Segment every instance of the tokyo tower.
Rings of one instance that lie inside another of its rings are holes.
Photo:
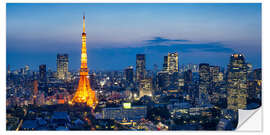
[[[82,40],[81,57],[80,77],[79,83],[77,89],[73,98],[71,102],[72,104],[76,103],[80,103],[85,104],[90,107],[95,108],[98,102],[97,97],[96,99],[95,91],[91,89],[88,72],[87,61],[87,57],[86,40],[85,23],[85,14],[83,17],[83,27]]]

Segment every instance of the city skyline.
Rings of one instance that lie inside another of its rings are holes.
[[[108,130],[155,131],[166,130],[170,131],[181,130],[237,130],[240,124],[240,119],[239,109],[248,110],[259,109],[262,105],[262,72],[261,63],[260,4],[150,4],[103,4],[93,4],[89,5],[75,4],[56,5],[52,4],[29,4],[19,6],[15,4],[8,4],[7,15],[7,49],[6,100],[6,130],[24,131],[31,130]],[[80,25],[75,21],[77,14],[80,14]],[[40,69],[35,72],[35,64]],[[82,36],[76,34],[78,29]],[[51,67],[57,67],[57,72]],[[83,9],[83,13],[76,12]],[[15,6],[20,7],[13,10]],[[57,13],[50,15],[46,13]],[[15,12],[17,17],[13,18]],[[24,68],[20,68],[21,63]]]
[[[194,64],[207,63],[226,67],[231,54],[236,53],[243,53],[247,61],[252,64],[254,68],[261,68],[261,4],[131,4],[99,4],[25,4],[7,4],[7,65],[11,65],[11,67],[23,67],[30,64],[31,69],[37,69],[40,64],[46,64],[49,69],[56,70],[56,57],[57,53],[65,53],[69,54],[70,65],[69,69],[74,70],[78,69],[80,54],[79,45],[80,47],[80,26],[81,22],[79,21],[83,11],[87,14],[88,18],[86,31],[88,34],[87,41],[89,68],[91,70],[121,70],[131,65],[135,67],[136,54],[141,53],[146,54],[146,69],[152,69],[153,64],[157,64],[160,70],[162,68],[163,58],[169,52],[178,52],[179,56],[179,65],[191,63]],[[48,16],[48,12],[55,12],[55,15]],[[62,5],[59,9],[58,5]],[[70,13],[68,17],[66,13]]]

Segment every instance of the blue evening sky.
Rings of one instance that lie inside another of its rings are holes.
[[[207,63],[214,65],[227,66],[231,53],[242,53],[246,56],[246,61],[252,64],[255,68],[261,67],[261,4],[257,3],[247,4],[242,3],[236,4],[185,4],[181,3],[175,4],[73,4],[15,4],[11,3],[7,5],[7,62],[13,70],[29,64],[31,69],[37,70],[39,64],[46,64],[48,68],[56,70],[56,53],[69,53],[69,69],[78,70],[80,66],[80,58],[82,23],[82,16],[84,11],[86,15],[86,24],[88,59],[88,65],[90,69],[101,70],[121,70],[130,65],[135,66],[136,53],[145,53],[147,69],[151,69],[155,63],[161,68],[163,60],[163,56],[170,52],[179,52],[179,63],[182,64],[194,63],[192,64]]]

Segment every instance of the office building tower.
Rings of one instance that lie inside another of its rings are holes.
[[[248,98],[252,99],[256,99],[261,98],[261,85],[262,81],[261,72],[261,68],[257,69],[256,69],[252,71],[251,76],[251,80],[248,81]]]
[[[208,102],[209,100],[209,95],[210,79],[210,68],[209,64],[205,63],[201,63],[199,66],[199,100],[201,104],[204,104]]]
[[[185,84],[191,84],[192,82],[192,71],[190,69],[185,72],[184,73],[184,78]]]
[[[247,69],[248,75],[252,72],[253,68],[252,64],[248,63],[247,65]]]
[[[234,54],[232,55],[231,55],[227,70],[227,95],[228,93],[227,102],[227,108],[233,110],[244,109],[246,108],[247,100],[247,65],[245,61],[244,56],[241,54]]]
[[[179,68],[178,63],[178,53],[176,52],[174,53],[168,53],[168,55],[167,62],[168,60],[167,65],[167,69],[170,74],[175,73],[173,72],[178,72],[178,66]]]
[[[224,74],[221,72],[219,72],[218,77],[218,81],[221,82],[224,80]]]
[[[219,66],[210,66],[210,78],[211,82],[217,83],[219,81],[219,77],[218,79],[219,76],[220,68]]]
[[[68,54],[57,54],[57,78],[61,80],[67,80],[69,76],[68,67],[68,62],[69,64],[68,58]]]
[[[153,93],[152,79],[151,78],[147,78],[145,79],[144,79],[140,81],[139,90],[139,96],[140,98],[146,95],[147,96],[148,96],[152,97]]]
[[[39,80],[42,82],[46,82],[47,81],[46,72],[46,66],[47,65],[43,64],[39,66]]]
[[[128,83],[132,83],[133,81],[133,68],[134,67],[130,66],[126,68],[124,72],[125,72],[125,79],[126,79]]]
[[[29,71],[30,70],[29,65],[26,65],[25,67],[25,71]]]
[[[136,57],[136,82],[140,82],[140,80],[143,80],[146,76],[146,65],[145,58],[145,54],[137,54]]]
[[[24,72],[27,76],[29,74],[30,70],[29,65],[26,65],[25,68],[25,72]]]
[[[166,71],[168,70],[168,56],[164,56],[164,59],[163,70]]]

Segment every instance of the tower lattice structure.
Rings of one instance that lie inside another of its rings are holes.
[[[80,76],[80,78],[78,86],[74,96],[71,102],[72,104],[75,103],[81,103],[85,104],[86,102],[87,106],[89,106],[93,108],[95,108],[98,102],[97,98],[96,97],[94,89],[93,91],[90,85],[89,77],[87,63],[87,57],[86,40],[85,23],[85,16],[83,16],[83,26],[82,41],[81,58]]]

